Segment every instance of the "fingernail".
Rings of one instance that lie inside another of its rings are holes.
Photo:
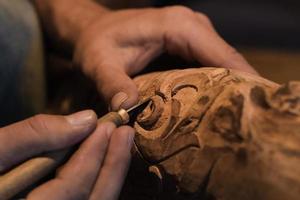
[[[97,118],[97,117],[94,111],[90,110],[86,110],[84,111],[78,112],[71,115],[66,116],[67,121],[73,126],[88,126],[92,124],[96,124]]]
[[[115,94],[112,99],[111,102],[112,110],[116,111],[117,110],[121,108],[123,103],[129,98],[127,94],[123,92],[118,92],[120,93]]]

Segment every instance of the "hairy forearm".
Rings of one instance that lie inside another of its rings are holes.
[[[108,9],[92,0],[32,0],[35,5],[41,20],[44,29],[51,40],[61,43],[65,44],[72,47],[77,40],[80,34],[91,21],[96,18],[100,17],[108,11]]]

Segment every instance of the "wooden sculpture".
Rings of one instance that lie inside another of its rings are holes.
[[[133,125],[137,132],[135,140],[136,148],[135,158],[141,158],[147,167],[148,173],[156,176],[157,189],[150,192],[148,198],[144,195],[138,197],[131,196],[131,199],[173,199],[240,200],[300,200],[300,82],[291,82],[282,86],[257,76],[220,68],[199,68],[195,69],[176,70],[146,74],[135,78],[141,101],[151,96],[151,102],[137,117]],[[137,161],[133,160],[133,168],[129,174],[127,184],[136,183],[134,191],[151,190],[142,184],[141,175],[134,171],[134,166]],[[130,194],[130,190],[126,185],[124,193]]]

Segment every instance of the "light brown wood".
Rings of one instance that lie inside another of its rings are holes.
[[[140,76],[135,79],[140,93],[140,100],[152,97],[152,101],[137,118],[134,125],[137,132],[135,140],[138,153],[135,158],[141,158],[146,162],[134,169],[136,160],[133,161],[132,171],[128,178],[130,183],[139,183],[133,186],[140,194],[132,192],[131,199],[147,199],[146,195],[159,199],[194,199],[225,200],[281,200],[285,199],[298,200],[300,195],[300,82],[290,82],[282,86],[262,78],[245,73],[218,68],[200,68],[198,69],[176,70],[154,73]],[[157,181],[155,182],[157,190],[149,192],[149,187],[138,187],[144,185],[142,178],[146,174],[140,170],[143,165],[149,167],[149,174],[155,174]]]

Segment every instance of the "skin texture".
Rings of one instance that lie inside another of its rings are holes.
[[[300,160],[300,142],[299,131],[300,121],[299,98],[300,83],[292,81],[282,86],[268,80],[249,74],[233,70],[213,68],[201,68],[151,73],[140,76],[135,79],[140,95],[140,101],[151,97],[151,103],[139,114],[134,122],[136,133],[135,141],[137,152],[128,184],[136,190],[127,190],[128,199],[177,199],[250,200],[254,199],[263,200],[299,199],[300,191],[300,172],[299,168]],[[144,182],[152,183],[146,187]],[[156,181],[152,181],[154,176]]]
[[[117,199],[125,177],[131,155],[130,154],[134,133],[133,129],[127,126],[116,128],[113,123],[102,123],[97,125],[97,116],[93,111],[88,110],[66,116],[39,115],[6,127],[0,128],[0,172],[4,172],[14,166],[27,159],[45,152],[53,151],[74,145],[84,140],[78,149],[72,156],[67,163],[58,170],[55,178],[34,189],[26,198],[30,200],[37,199],[61,199],[65,200],[70,199],[82,200],[89,199],[106,199],[110,200]]]
[[[204,15],[193,11],[187,8],[179,6],[160,8],[131,9],[115,11],[111,11],[101,5],[89,0],[34,0],[35,4],[40,15],[46,31],[54,41],[58,41],[71,47],[71,52],[74,52],[74,62],[86,75],[94,80],[99,92],[110,105],[114,111],[120,107],[128,108],[137,102],[138,94],[136,86],[130,77],[140,71],[153,59],[164,52],[179,55],[188,60],[194,60],[206,66],[218,66],[243,70],[248,72],[255,73],[253,69],[237,51],[229,45],[217,34],[208,18]]]
[[[143,69],[150,61],[164,52],[181,56],[186,59],[198,61],[204,65],[217,66],[238,69],[255,73],[252,68],[236,50],[229,45],[217,34],[208,18],[204,15],[183,7],[169,7],[157,9],[152,8],[112,11],[91,0],[32,0],[38,12],[46,34],[53,45],[64,50],[68,50],[73,56],[74,65],[89,77],[93,79],[100,93],[113,110],[123,107],[127,108],[135,104],[138,99],[138,89],[130,77]],[[125,146],[126,136],[132,135],[132,129],[123,127],[114,131],[110,140],[101,136],[105,131],[101,132],[101,128],[97,129],[92,135],[96,140],[87,139],[80,149],[63,169],[56,179],[45,184],[32,193],[29,198],[43,199],[50,196],[54,199],[72,199],[75,195],[80,199],[102,197],[108,199],[115,199],[118,195],[120,186],[124,177],[129,157]],[[1,129],[3,138],[9,143],[3,143],[2,147],[3,155],[1,163],[5,169],[37,153],[65,147],[80,141],[85,137],[75,140],[71,138],[62,138],[62,142],[57,140],[60,138],[51,138],[51,134],[58,132],[64,122],[64,118],[55,118],[57,122],[52,125],[47,125],[47,131],[42,131],[43,127],[51,116],[42,116],[16,124],[9,128],[5,127]],[[76,181],[68,182],[70,175],[80,170],[75,167],[81,165],[83,169],[81,176],[94,177],[87,180],[83,178]],[[22,141],[22,134],[32,127],[38,137],[33,137],[37,140],[26,139]],[[81,162],[85,161],[84,157],[95,160],[95,155],[103,159],[92,162],[91,166],[82,166]],[[110,153],[111,145],[120,147],[117,153]],[[12,135],[6,132],[19,133],[18,137],[8,138]],[[75,190],[79,184],[87,186],[82,190]],[[108,152],[104,160],[103,150],[107,146]],[[30,151],[21,151],[30,145]],[[98,179],[94,179],[97,173],[100,173]],[[114,134],[123,135],[119,139]],[[112,181],[107,184],[101,180]],[[95,188],[91,187],[96,180]],[[92,150],[99,154],[91,154]],[[14,153],[20,156],[13,157]],[[110,173],[114,171],[117,167],[116,173]],[[43,133],[41,138],[39,132]]]

